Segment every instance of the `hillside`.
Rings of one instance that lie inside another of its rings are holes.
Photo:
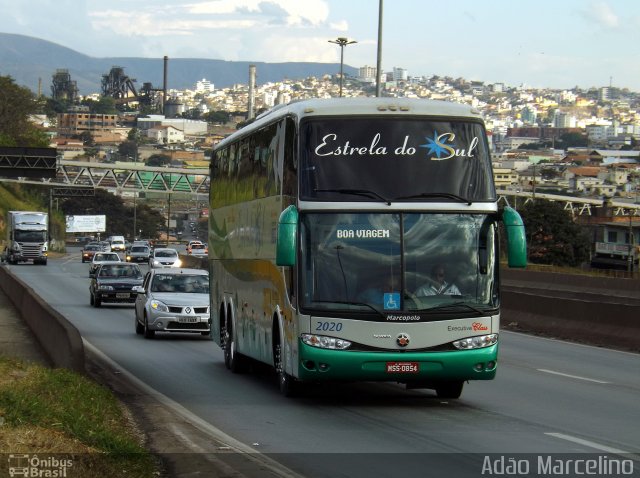
[[[101,92],[102,75],[108,74],[113,66],[122,67],[129,78],[137,80],[135,85],[138,90],[144,82],[150,82],[155,88],[161,88],[163,80],[163,56],[160,52],[158,58],[144,58],[120,57],[98,58],[91,57],[51,42],[23,35],[0,33],[0,75],[10,76],[19,84],[37,92],[40,79],[43,95],[50,96],[52,77],[57,69],[65,69],[69,71],[72,80],[76,82],[81,95]],[[305,78],[311,76],[320,77],[326,74],[336,74],[340,68],[340,63],[323,63],[299,62],[277,63],[253,62],[189,58],[169,58],[168,67],[168,88],[181,89],[194,88],[196,81],[206,78],[217,88],[225,88],[237,83],[248,84],[249,65],[256,65],[256,81],[258,85],[270,82],[277,82],[287,78],[292,79]],[[346,65],[344,69],[346,75],[357,76],[357,69]]]

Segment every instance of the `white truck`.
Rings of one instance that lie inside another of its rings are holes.
[[[48,214],[45,212],[21,211],[9,211],[7,223],[7,245],[5,253],[5,257],[8,263],[13,264],[31,261],[35,264],[47,265],[49,232],[48,227]]]

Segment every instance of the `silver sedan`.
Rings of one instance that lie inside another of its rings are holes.
[[[142,286],[133,289],[137,293],[135,305],[135,332],[147,338],[153,338],[156,332],[170,332],[199,333],[204,336],[210,336],[211,330],[211,323],[209,305],[209,276],[207,270],[182,268],[166,268],[162,269],[151,269],[146,275]]]

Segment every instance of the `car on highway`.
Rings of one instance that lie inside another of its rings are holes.
[[[147,338],[153,338],[156,332],[170,332],[199,333],[204,336],[211,336],[211,322],[209,308],[209,278],[208,271],[200,269],[180,268],[173,269],[152,269],[146,274],[143,285],[133,289],[137,294],[135,301],[135,332]]]
[[[82,263],[91,262],[94,256],[97,252],[101,252],[102,250],[101,246],[97,244],[88,244],[84,246],[81,253],[82,255]]]
[[[126,254],[125,258],[126,262],[148,262],[151,254],[150,248],[145,245],[138,245],[134,243]]]
[[[206,244],[201,243],[199,244],[192,244],[190,248],[191,249],[186,250],[188,255],[199,256],[203,256],[203,257],[208,255],[208,248]]]
[[[95,274],[91,279],[89,290],[90,294],[90,306],[99,307],[104,303],[121,303],[134,304],[136,299],[136,293],[135,288],[143,284],[143,275],[138,265],[124,262],[105,262],[99,266]]]
[[[186,250],[187,254],[191,254],[191,252],[194,246],[200,246],[204,244],[199,240],[192,240],[187,243]]]
[[[154,249],[149,259],[149,268],[179,268],[181,265],[181,261],[178,254],[177,250],[173,248],[154,248]]]
[[[115,262],[121,262],[121,258],[117,253],[113,252],[96,252],[93,257],[91,263],[89,271],[89,275],[93,276],[101,265],[104,263]]]

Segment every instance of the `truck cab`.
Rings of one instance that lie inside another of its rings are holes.
[[[31,261],[35,264],[41,264],[46,265],[48,256],[48,214],[44,212],[22,211],[9,211],[7,224],[8,244],[5,254],[7,262],[14,264]]]

